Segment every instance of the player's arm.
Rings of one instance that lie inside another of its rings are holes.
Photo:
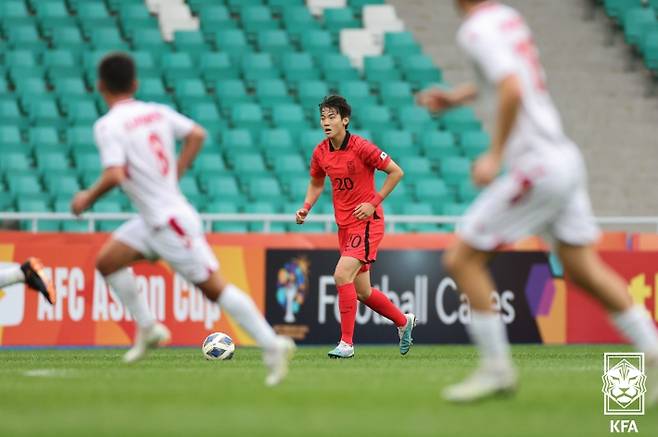
[[[451,90],[446,90],[438,88],[429,88],[418,93],[416,97],[418,104],[427,108],[433,112],[441,112],[454,107],[464,105],[474,100],[477,96],[478,92],[476,86],[472,84],[463,84]]]
[[[78,192],[74,197],[71,204],[71,210],[75,215],[79,215],[84,211],[92,206],[96,201],[100,197],[115,187],[121,184],[126,177],[124,168],[119,166],[113,166],[105,169],[99,178],[89,189]]]
[[[514,74],[510,74],[497,82],[497,113],[496,126],[492,142],[489,151],[480,157],[475,163],[473,170],[473,180],[476,185],[481,186],[487,185],[496,177],[500,170],[503,158],[504,148],[515,124],[521,106],[522,98],[522,91],[520,82],[518,76]]]
[[[309,183],[303,207],[296,211],[296,224],[303,224],[308,215],[310,210],[322,193],[324,189],[325,181],[325,177],[324,176],[320,177],[311,177]]]
[[[181,179],[184,174],[190,166],[201,149],[205,140],[207,135],[205,129],[199,125],[195,124],[190,131],[184,138],[184,142],[177,163],[178,179]]]
[[[354,210],[353,215],[360,220],[370,217],[375,212],[376,208],[393,190],[404,176],[403,170],[391,159],[383,170],[387,175],[382,187],[379,192],[375,193],[373,199],[369,202],[362,203]]]

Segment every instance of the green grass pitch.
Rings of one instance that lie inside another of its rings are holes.
[[[109,349],[75,350],[0,350],[0,436],[48,435],[69,436],[181,435],[250,436],[551,436],[600,436],[609,434],[609,417],[604,416],[601,383],[603,353],[629,350],[620,346],[514,346],[514,354],[522,375],[520,391],[513,397],[460,406],[446,404],[439,396],[441,387],[466,375],[476,363],[474,348],[467,346],[415,346],[407,357],[400,357],[395,346],[357,346],[357,357],[346,361],[330,360],[326,356],[329,347],[300,347],[297,353],[288,379],[280,386],[269,390],[263,386],[264,373],[259,350],[239,347],[232,362],[212,362],[204,360],[199,349],[171,348],[156,351],[143,362],[130,366],[121,364],[122,350]],[[641,434],[658,436],[658,408],[653,408],[642,417],[635,417]]]

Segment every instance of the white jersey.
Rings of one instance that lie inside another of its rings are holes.
[[[199,216],[181,192],[178,183],[175,147],[176,140],[181,139],[189,134],[195,124],[192,120],[161,104],[143,102],[131,99],[117,103],[109,112],[98,120],[94,126],[95,141],[99,150],[102,164],[104,168],[120,166],[125,168],[127,176],[122,185],[123,190],[131,200],[147,225],[156,227],[166,223],[175,216]]]
[[[485,90],[513,73],[519,78],[522,89],[522,102],[515,125],[505,147],[505,163],[512,168],[523,155],[553,151],[558,148],[576,148],[564,133],[559,115],[546,88],[545,77],[531,33],[522,16],[512,8],[492,1],[480,5],[465,19],[458,32],[458,43],[474,62]]]

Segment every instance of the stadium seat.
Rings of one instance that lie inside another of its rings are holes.
[[[388,107],[373,105],[371,106],[365,106],[359,109],[357,113],[352,114],[353,119],[359,127],[375,131],[381,131],[381,130],[393,128],[391,112]]]
[[[402,78],[399,70],[398,70],[392,57],[387,55],[381,56],[368,56],[364,58],[364,74],[368,81],[377,84],[383,82],[396,81]]]
[[[472,159],[477,157],[483,153],[488,149],[490,142],[489,135],[483,131],[469,131],[461,134],[460,139],[460,143],[463,150],[464,150],[465,156]]]
[[[400,56],[403,58],[413,54],[420,54],[421,48],[413,36],[412,32],[389,32],[384,35],[384,53],[395,57]]]
[[[301,40],[302,50],[312,55],[322,56],[329,53],[336,52],[336,48],[334,47],[330,33],[322,30],[311,30],[306,32]]]
[[[271,108],[277,105],[291,103],[292,99],[284,81],[279,79],[265,79],[261,80],[257,80],[255,85],[256,97],[259,103],[266,108]]]
[[[369,85],[366,81],[347,81],[338,84],[338,90],[341,95],[345,97],[350,105],[356,108],[360,107],[373,105],[377,103],[375,96],[371,94]]]
[[[202,55],[209,51],[209,48],[201,31],[175,31],[174,36],[173,45],[176,51],[188,53],[194,56]]]
[[[299,131],[308,128],[308,123],[306,120],[304,112],[301,106],[294,104],[285,104],[277,107],[272,116],[273,125],[278,128],[283,128],[295,131]]]
[[[427,131],[434,129],[434,123],[427,109],[413,105],[407,105],[399,109],[398,116],[399,122],[406,129],[416,134],[421,134]]]
[[[282,55],[280,62],[282,71],[286,80],[289,81],[295,81],[315,79],[320,77],[319,71],[314,64],[312,56],[308,53],[302,53],[290,52]]]
[[[322,69],[323,76],[325,80],[333,84],[338,85],[346,81],[355,81],[360,79],[358,71],[353,67],[348,57],[341,54],[328,54],[320,57],[320,61]]]
[[[471,163],[468,159],[460,157],[448,157],[441,161],[441,175],[444,181],[449,184],[454,186],[459,184],[465,180],[469,180],[470,176]]]
[[[215,199],[223,201],[234,200],[238,200],[243,196],[239,189],[236,181],[234,177],[229,174],[206,180],[206,184],[205,189],[211,199]]]
[[[323,17],[325,27],[330,31],[336,33],[345,28],[358,28],[362,27],[360,21],[356,19],[351,8],[329,8],[324,10]]]
[[[445,129],[451,131],[456,134],[466,131],[479,130],[481,126],[474,113],[472,108],[464,107],[460,107],[445,112],[440,119],[442,124]]]
[[[453,200],[450,191],[443,180],[434,178],[419,179],[415,184],[415,194],[417,199],[430,202],[435,205],[440,205]]]
[[[431,131],[422,134],[421,139],[422,147],[424,155],[434,163],[440,162],[443,158],[461,156],[461,149],[456,145],[454,137],[450,132],[440,131]]]
[[[256,42],[258,49],[263,52],[278,55],[289,52],[292,50],[290,41],[287,32],[280,30],[261,30],[257,32]]]
[[[657,24],[656,13],[653,9],[645,8],[634,8],[625,12],[623,19],[625,39],[628,44],[635,48],[639,48],[641,40],[645,34],[646,30],[651,26]]]
[[[440,83],[442,80],[442,76],[441,72],[434,64],[431,58],[426,55],[418,54],[404,57],[401,66],[405,79],[410,82],[414,83],[418,85],[426,83]]]
[[[380,95],[382,103],[383,104],[390,107],[400,107],[414,104],[414,99],[411,87],[408,82],[396,81],[390,81],[382,84],[380,88]]]

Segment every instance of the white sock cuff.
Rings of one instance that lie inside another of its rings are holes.
[[[0,270],[0,287],[12,285],[16,283],[20,283],[25,281],[25,276],[19,265],[14,265]]]

